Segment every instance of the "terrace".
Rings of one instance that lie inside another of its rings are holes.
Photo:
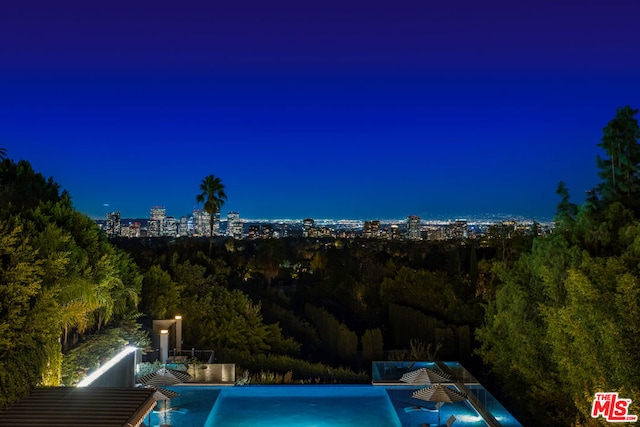
[[[60,398],[61,388],[40,389],[0,414],[0,426],[67,426],[78,425],[134,427],[138,426],[215,427],[251,425],[274,426],[350,426],[354,425],[412,427],[444,423],[451,415],[455,416],[454,426],[522,426],[519,422],[458,362],[374,362],[372,368],[372,383],[368,385],[292,385],[267,386],[259,385],[234,385],[233,365],[201,364],[197,370],[208,371],[210,376],[194,376],[180,384],[167,386],[168,393],[163,397],[147,387],[127,387],[137,376],[136,349],[129,348],[85,379],[78,388],[66,388],[64,397]],[[403,375],[422,368],[439,371],[449,376],[441,385],[463,394],[465,399],[452,403],[425,402],[412,396],[419,390],[429,387],[430,383],[403,382]],[[131,396],[135,396],[135,408],[131,407]],[[194,367],[182,367],[186,371],[194,372]],[[44,412],[37,408],[48,408]]]

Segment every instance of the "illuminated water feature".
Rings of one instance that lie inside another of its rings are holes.
[[[170,425],[174,427],[234,427],[259,425],[263,427],[324,427],[332,426],[403,427],[437,423],[437,411],[416,410],[412,407],[418,403],[410,394],[417,388],[407,387],[387,387],[367,385],[295,385],[267,386],[253,385],[249,386],[217,387],[213,386],[183,386],[167,387],[181,394],[167,403],[172,410],[166,412],[155,411],[145,419],[147,426]],[[481,416],[466,402],[453,403],[441,406],[441,423],[445,422],[449,415],[453,414],[457,416],[456,426],[486,426]],[[159,402],[160,407],[164,406],[164,402]]]
[[[402,427],[385,390],[371,387],[345,386],[254,386],[252,387],[233,387],[222,391],[205,424],[206,427],[235,427],[259,424],[264,427],[295,426],[327,426],[344,427],[358,425],[364,425],[372,427]]]

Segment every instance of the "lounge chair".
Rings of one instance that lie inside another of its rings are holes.
[[[443,402],[424,402],[424,404],[418,405],[412,402],[411,405],[404,408],[404,412],[423,411],[427,411],[431,412],[436,411],[443,405]],[[408,400],[404,402],[409,403]]]

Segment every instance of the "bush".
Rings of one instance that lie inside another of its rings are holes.
[[[349,369],[341,367],[335,368],[319,363],[312,363],[307,361],[279,355],[263,355],[249,356],[245,354],[235,359],[236,369],[240,373],[246,370],[260,374],[250,375],[251,383],[265,384],[288,383],[311,383],[334,384],[339,383],[352,384],[370,383],[370,376],[365,373],[356,373]],[[228,363],[234,363],[233,359],[228,359]],[[227,353],[227,357],[232,356]]]

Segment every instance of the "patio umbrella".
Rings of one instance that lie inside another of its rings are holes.
[[[171,399],[180,395],[180,394],[171,390],[159,387],[151,387],[155,389],[154,398],[157,401],[164,400],[162,401],[167,401]]]
[[[428,368],[420,368],[403,374],[400,380],[407,383],[412,384],[418,384],[425,385],[435,383],[448,382],[450,379],[450,375],[441,371]]]
[[[429,387],[418,390],[413,393],[411,397],[430,402],[452,403],[467,400],[467,395],[450,387],[439,384],[436,384]],[[438,404],[438,426],[440,423],[440,407]]]
[[[179,384],[184,382],[191,378],[191,375],[187,373],[171,369],[166,368],[162,368],[157,371],[153,373],[142,376],[139,380],[141,384],[159,387],[163,386]]]
[[[165,419],[166,421],[167,413],[170,409],[168,406],[168,401],[173,398],[179,396],[180,394],[171,390],[159,387],[150,386],[148,387],[155,390],[153,396],[156,402],[162,401],[164,402],[163,409],[158,405],[159,410],[163,411]]]

